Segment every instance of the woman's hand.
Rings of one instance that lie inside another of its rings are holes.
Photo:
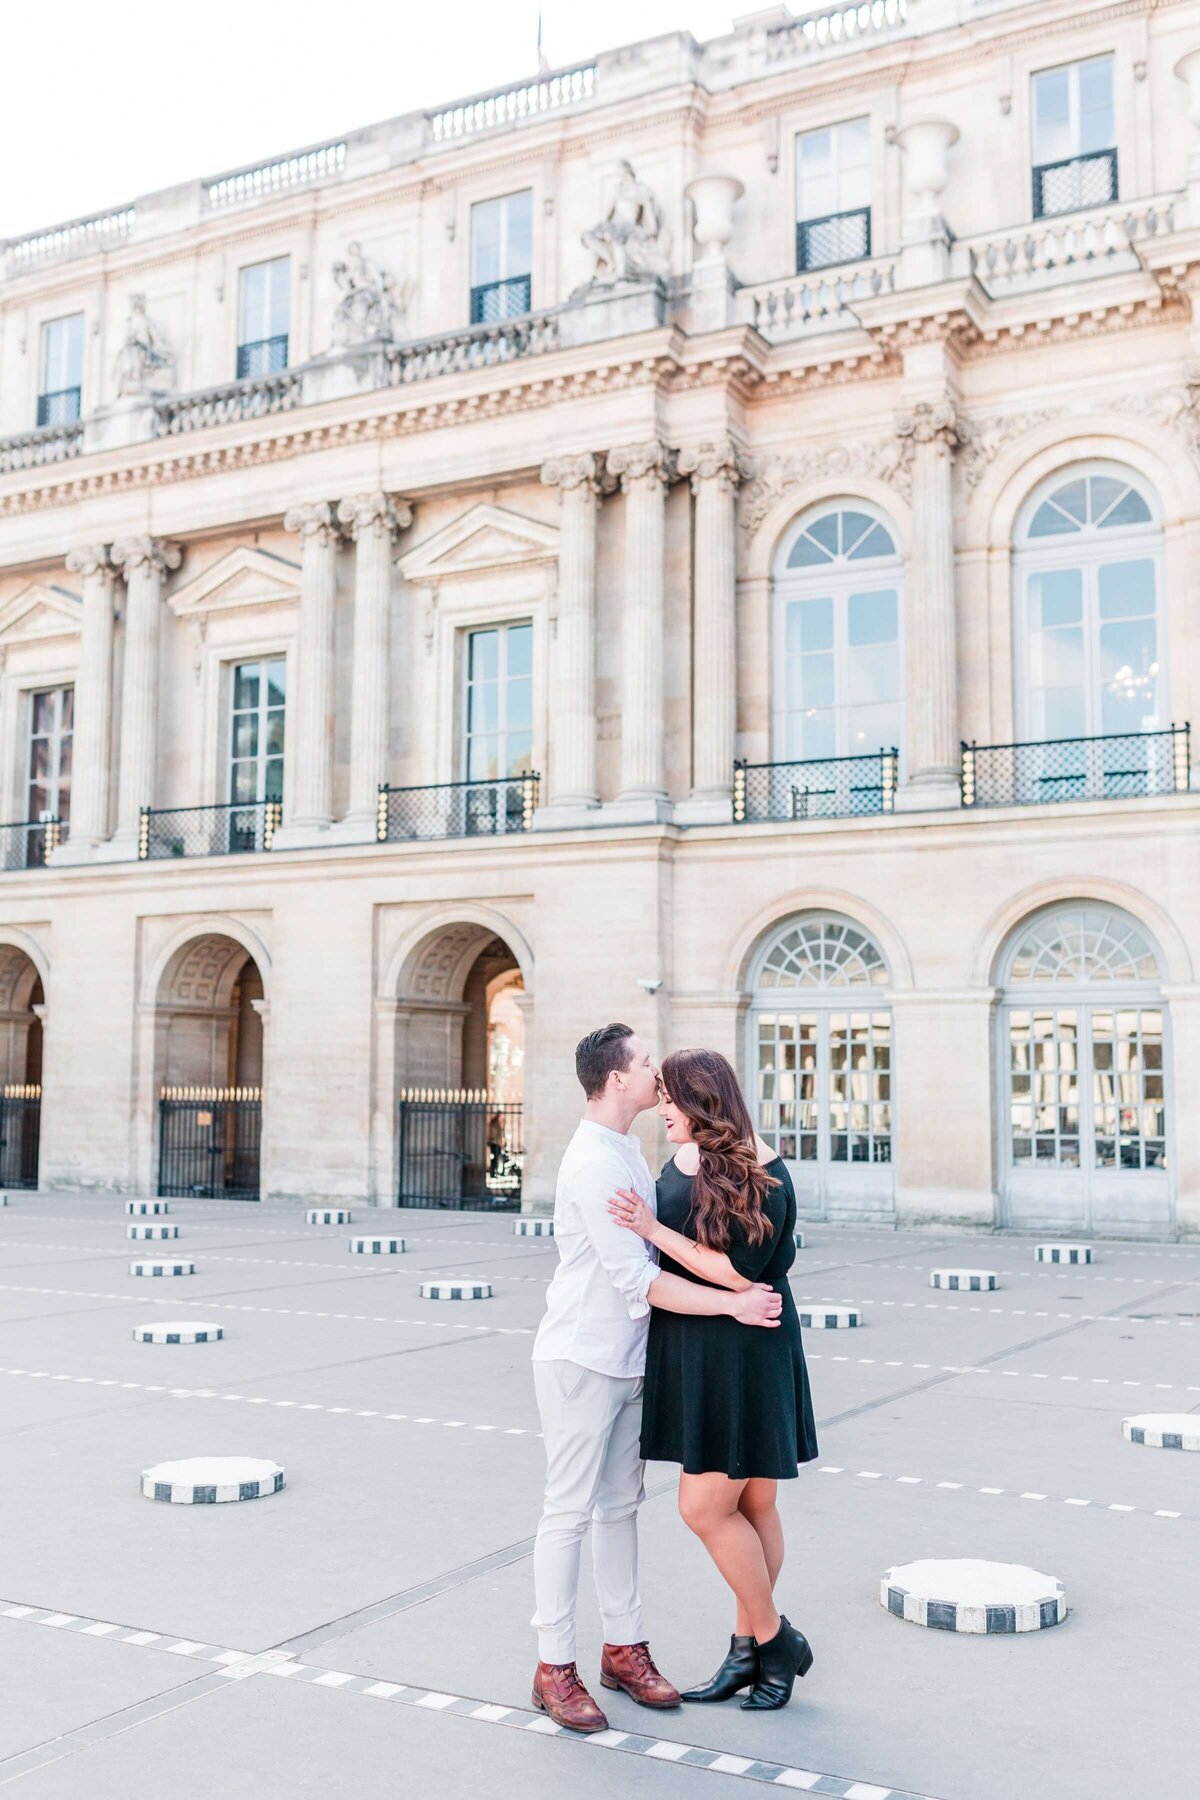
[[[610,1213],[617,1223],[648,1241],[653,1241],[654,1233],[658,1222],[654,1213],[635,1191],[618,1189],[608,1204]]]

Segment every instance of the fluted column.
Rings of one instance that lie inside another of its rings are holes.
[[[746,471],[743,460],[730,440],[691,446],[680,453],[679,473],[690,475],[695,504],[693,644],[692,799],[676,810],[676,818],[693,822],[730,817],[735,747],[737,687],[735,500],[737,484]]]
[[[351,749],[349,807],[344,823],[375,829],[378,784],[387,779],[389,728],[390,618],[392,555],[395,535],[412,524],[412,508],[379,491],[341,500],[336,518],[355,543],[354,631],[352,678]]]
[[[327,830],[332,820],[334,681],[334,633],[338,532],[329,503],[312,501],[289,510],[284,517],[285,530],[300,533],[302,548],[301,596],[297,653],[298,671],[291,806],[285,794],[285,830],[291,831]]]
[[[608,452],[607,470],[619,479],[625,498],[624,592],[622,625],[621,786],[617,803],[652,818],[666,811],[664,689],[664,595],[665,495],[674,471],[674,454],[655,439],[645,443]]]
[[[157,756],[160,624],[163,575],[179,566],[183,554],[180,547],[146,535],[113,544],[112,557],[127,583],[121,706],[121,735],[117,829],[114,842],[136,849],[141,807],[154,805]]]
[[[912,497],[912,542],[906,594],[906,765],[904,781],[896,800],[897,810],[926,810],[959,804],[960,739],[958,714],[952,466],[953,453],[957,443],[955,410],[949,400],[919,403],[896,421],[897,434],[911,447]]]
[[[561,515],[559,547],[557,607],[550,703],[551,763],[549,805],[557,809],[597,808],[595,654],[596,540],[598,496],[606,482],[593,455],[583,454],[546,462],[541,471],[542,483],[559,488]]]
[[[82,577],[82,611],[79,668],[75,684],[72,792],[72,815],[68,843],[73,844],[75,857],[85,856],[110,835],[112,687],[114,639],[113,587],[117,575],[107,545],[89,544],[73,548],[66,557],[66,568]],[[65,844],[56,859],[67,860]]]

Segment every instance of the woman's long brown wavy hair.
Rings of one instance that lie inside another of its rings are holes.
[[[699,1154],[699,1168],[692,1187],[692,1216],[700,1244],[723,1251],[729,1246],[731,1221],[740,1224],[750,1244],[760,1244],[773,1228],[761,1209],[767,1192],[780,1184],[759,1162],[753,1123],[733,1068],[722,1054],[708,1049],[686,1049],[667,1054],[661,1066],[662,1087],[671,1102],[687,1117]]]

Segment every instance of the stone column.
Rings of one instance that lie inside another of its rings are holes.
[[[670,817],[665,781],[664,656],[664,554],[666,489],[674,473],[674,454],[656,439],[608,452],[607,471],[619,479],[625,498],[624,609],[622,621],[621,790],[609,815],[638,823]]]
[[[743,458],[729,440],[689,447],[680,453],[679,473],[690,475],[695,505],[693,639],[692,764],[692,798],[675,808],[675,820],[685,823],[725,822],[731,819],[737,700],[737,662],[735,504],[736,486],[747,470]]]
[[[291,509],[284,516],[284,530],[300,533],[302,546],[301,596],[297,653],[298,667],[291,804],[285,799],[284,835],[276,833],[275,844],[296,843],[300,834],[311,840],[313,834],[327,832],[332,820],[336,556],[339,538],[331,507],[325,502],[309,502]]]
[[[181,548],[147,535],[113,544],[112,559],[122,572],[126,585],[124,664],[122,679],[118,814],[114,843],[136,856],[141,808],[155,804],[156,788],[160,628],[163,575],[179,566],[182,556]]]
[[[897,433],[912,457],[912,540],[905,601],[906,675],[906,771],[896,798],[897,810],[926,810],[955,807],[959,804],[960,739],[958,715],[952,460],[957,440],[955,410],[948,400],[920,403],[896,420]]]
[[[558,569],[558,608],[553,649],[550,701],[551,762],[549,795],[535,817],[538,827],[580,822],[579,812],[594,812],[599,806],[596,773],[595,609],[596,592],[596,538],[598,494],[615,483],[601,474],[595,455],[583,454],[547,462],[541,470],[542,483],[559,488],[561,517]]]
[[[79,669],[75,684],[72,800],[70,836],[55,854],[55,862],[87,860],[110,833],[110,773],[114,631],[113,588],[117,573],[106,545],[89,544],[71,549],[66,558],[67,569],[82,576],[82,613]]]
[[[338,521],[355,543],[354,637],[352,677],[351,752],[349,809],[343,822],[366,841],[374,840],[378,784],[387,779],[389,729],[390,619],[393,544],[397,533],[411,525],[413,514],[408,504],[393,501],[385,492],[374,492],[341,500],[337,510]]]

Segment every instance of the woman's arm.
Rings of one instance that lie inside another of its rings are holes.
[[[610,1213],[619,1223],[642,1237],[704,1281],[735,1292],[742,1292],[754,1285],[751,1280],[737,1271],[725,1253],[701,1245],[661,1224],[635,1191],[620,1189],[609,1203]]]

